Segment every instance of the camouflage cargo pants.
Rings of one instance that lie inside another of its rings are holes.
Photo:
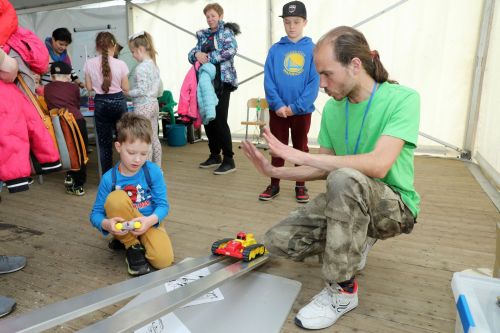
[[[411,212],[405,205],[398,194],[385,184],[368,177],[354,169],[343,168],[331,172],[327,179],[326,192],[319,195],[310,202],[294,211],[285,219],[270,229],[265,235],[264,242],[271,254],[282,256],[298,261],[312,255],[323,254],[323,264],[322,271],[326,281],[339,282],[349,280],[356,272],[361,259],[361,253],[367,241],[367,236],[379,239],[384,239],[412,231],[415,220]]]

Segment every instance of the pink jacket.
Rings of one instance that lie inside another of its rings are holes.
[[[42,172],[57,171],[61,167],[58,150],[37,111],[31,102],[14,83],[0,82],[0,180],[5,182],[10,192],[17,192],[29,189],[27,178],[31,173],[30,151],[40,164]],[[47,69],[48,59],[48,53],[42,41],[33,39],[31,33],[22,28],[12,35],[3,50],[8,51],[10,46],[21,55],[24,61],[32,70],[40,73]],[[27,40],[21,37],[27,36]]]
[[[6,44],[13,48],[17,52],[32,71],[38,74],[42,74],[48,72],[49,56],[48,51],[44,43],[31,31],[20,26],[19,26],[17,30],[11,35]]]
[[[18,19],[14,7],[6,0],[0,0],[0,46],[5,44],[9,37],[16,31],[18,24]]]
[[[194,66],[192,66],[186,75],[182,85],[180,94],[178,107],[177,112],[181,120],[185,122],[193,122],[194,128],[199,129],[202,123],[200,114],[198,109],[197,96],[197,71],[200,67],[200,63],[196,62]]]

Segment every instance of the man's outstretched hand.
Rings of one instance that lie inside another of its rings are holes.
[[[265,176],[270,177],[272,173],[273,167],[266,157],[256,148],[253,144],[246,140],[242,141],[242,149],[245,155],[254,165],[258,172]]]
[[[281,158],[296,165],[303,165],[304,163],[303,159],[307,154],[287,145],[284,144],[277,139],[271,132],[269,128],[264,128],[263,138],[267,141],[270,152],[272,156]]]

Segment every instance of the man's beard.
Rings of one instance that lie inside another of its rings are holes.
[[[329,96],[333,98],[334,100],[339,101],[343,100],[346,97],[344,96],[343,96],[340,98],[335,97],[333,93],[327,89],[325,87],[324,89],[325,93]]]

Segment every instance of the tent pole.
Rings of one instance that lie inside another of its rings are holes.
[[[464,141],[464,149],[469,152],[469,156],[474,149],[474,147],[479,115],[483,80],[487,57],[492,23],[494,14],[495,0],[484,0],[479,38],[476,54],[472,85],[471,97],[470,101]]]
[[[126,2],[126,19],[127,27],[126,25],[127,33],[127,37],[131,35],[133,32],[133,26],[134,28],[133,19],[133,7],[130,0],[125,0]]]
[[[353,25],[352,28],[357,28],[362,25],[373,20],[374,19],[386,13],[391,10],[396,8],[408,1],[409,0],[402,0],[384,9],[365,19]]]

